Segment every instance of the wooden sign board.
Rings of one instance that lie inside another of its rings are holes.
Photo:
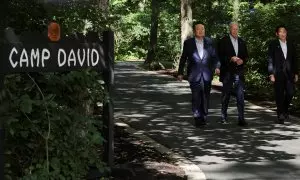
[[[82,34],[77,34],[70,37],[60,37],[60,39],[54,42],[45,34],[37,32],[25,32],[18,36],[11,29],[5,35],[7,42],[2,45],[0,52],[1,61],[0,62],[0,74],[6,74],[24,72],[54,72],[78,70],[78,69],[89,68],[99,71],[103,71],[106,67],[103,44],[98,36],[96,32],[90,32],[85,36]]]

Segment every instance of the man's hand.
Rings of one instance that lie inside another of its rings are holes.
[[[243,64],[243,60],[239,58],[238,59],[236,62],[238,66],[239,65]]]
[[[233,56],[232,58],[231,56],[231,61],[235,63],[237,62],[238,58],[237,56]]]
[[[178,75],[177,78],[178,81],[182,81],[183,79],[183,75]]]
[[[296,73],[294,80],[295,84],[298,80],[298,75]]]
[[[220,75],[220,69],[218,68],[215,69],[215,74],[218,75]]]
[[[270,80],[273,84],[275,82],[275,78],[273,74],[269,76],[270,78]]]

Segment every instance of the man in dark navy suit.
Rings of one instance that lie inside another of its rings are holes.
[[[218,53],[220,60],[221,64],[220,73],[220,80],[223,84],[222,91],[222,100],[221,119],[221,123],[225,125],[228,121],[227,116],[227,111],[231,93],[233,87],[236,93],[238,113],[238,125],[243,126],[247,125],[244,116],[244,84],[245,80],[244,75],[244,65],[248,57],[248,53],[247,49],[246,44],[238,35],[238,24],[233,22],[229,24],[230,33],[224,37],[219,41],[218,49]]]
[[[268,71],[270,75],[270,80],[274,83],[275,95],[277,110],[278,123],[284,124],[284,121],[289,119],[289,114],[288,109],[293,97],[294,92],[295,88],[295,84],[298,80],[298,70],[295,45],[290,41],[287,40],[287,30],[285,26],[281,25],[276,28],[276,35],[278,38],[270,43],[268,51]]]
[[[209,99],[211,87],[211,82],[213,77],[214,71],[219,75],[219,68],[220,64],[214,47],[213,48],[212,40],[205,36],[205,29],[204,25],[200,23],[196,23],[194,26],[194,37],[186,40],[183,46],[183,50],[179,65],[178,74],[178,79],[180,82],[183,78],[184,67],[187,62],[187,75],[191,90],[192,94],[192,110],[194,117],[196,126],[201,126],[206,124],[206,120],[208,112]]]

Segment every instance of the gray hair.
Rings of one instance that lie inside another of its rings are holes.
[[[237,25],[238,27],[238,23],[236,22],[231,22],[229,23],[229,27],[230,29],[233,25]]]

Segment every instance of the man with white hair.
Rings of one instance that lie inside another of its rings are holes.
[[[220,80],[223,84],[222,91],[222,100],[221,119],[221,123],[225,125],[228,121],[227,116],[227,111],[231,93],[231,89],[234,88],[236,95],[238,114],[238,126],[246,126],[247,124],[244,117],[244,84],[245,80],[244,73],[244,65],[248,57],[248,53],[247,49],[246,44],[238,35],[238,24],[234,22],[229,24],[230,33],[224,37],[219,41],[218,49],[218,53],[220,60],[221,64],[220,73]]]

